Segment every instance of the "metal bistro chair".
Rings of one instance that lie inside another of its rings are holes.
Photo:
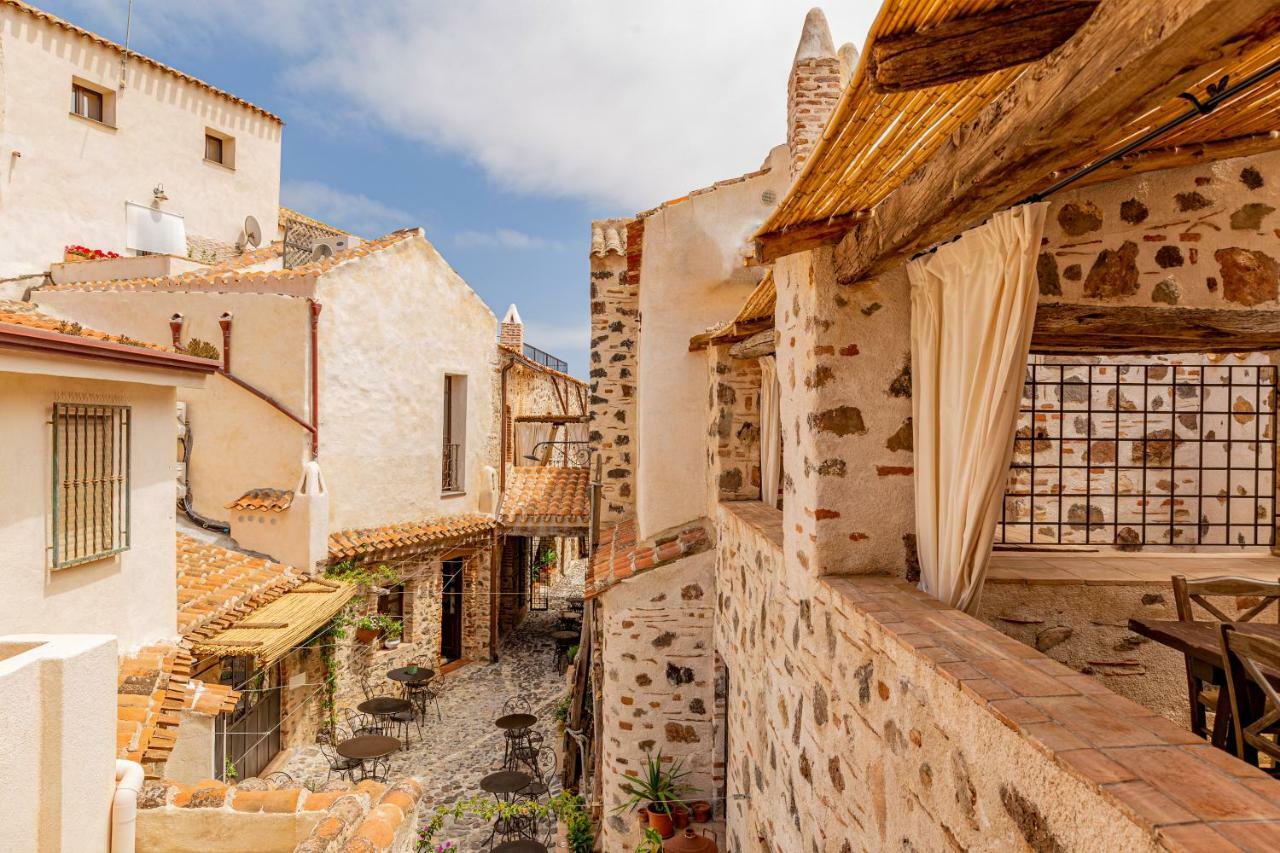
[[[384,734],[383,728],[375,718],[349,708],[344,710],[344,715],[353,736],[370,735],[379,735]]]
[[[438,722],[443,721],[438,700],[439,693],[436,687],[436,677],[429,681],[418,684],[404,683],[404,696],[412,702],[418,715],[420,733],[420,718],[425,717],[427,703],[434,704],[437,714]],[[422,669],[433,669],[433,665],[426,657],[412,660],[412,663]]]
[[[1259,752],[1268,755],[1276,765],[1280,765],[1280,743],[1263,735],[1280,735],[1280,698],[1273,683],[1261,669],[1265,667],[1273,672],[1280,672],[1280,641],[1240,631],[1230,623],[1222,623],[1219,627],[1227,679],[1227,687],[1231,708],[1232,724],[1234,728],[1237,756],[1243,760],[1253,762]],[[1250,682],[1260,691],[1264,699],[1259,709],[1250,695]]]
[[[1272,604],[1280,601],[1280,581],[1265,581],[1227,576],[1188,580],[1184,575],[1174,575],[1171,580],[1179,621],[1197,621],[1192,605],[1198,605],[1218,622],[1249,622],[1262,613]],[[1231,721],[1217,711],[1223,706],[1219,685],[1207,684],[1195,674],[1193,658],[1187,654],[1185,661],[1191,728],[1194,733],[1202,737],[1206,736],[1206,710],[1215,712],[1215,716],[1211,742],[1220,746],[1225,744]],[[1233,618],[1212,602],[1209,597],[1233,599],[1240,612]],[[1277,621],[1280,622],[1280,604],[1277,604]]]
[[[346,778],[354,781],[354,771],[362,765],[358,760],[346,758],[338,754],[335,747],[339,739],[338,735],[322,731],[317,738],[317,744],[322,755],[328,764],[327,769],[326,784],[330,781],[335,773],[341,778]]]

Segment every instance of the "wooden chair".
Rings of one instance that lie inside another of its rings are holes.
[[[1221,622],[1248,622],[1261,614],[1273,603],[1277,603],[1277,622],[1280,622],[1280,581],[1266,581],[1228,576],[1188,580],[1184,575],[1174,575],[1171,580],[1179,621],[1198,621],[1193,611],[1193,604],[1198,605],[1215,620]],[[1218,746],[1224,744],[1230,722],[1220,710],[1227,709],[1218,685],[1207,684],[1194,674],[1192,656],[1187,655],[1185,661],[1192,732],[1206,737],[1206,709],[1214,711],[1215,717],[1211,741]],[[1237,616],[1231,617],[1211,601],[1209,597],[1228,598],[1259,598],[1258,603],[1244,609]]]
[[[1280,698],[1272,682],[1263,672],[1264,668],[1280,674],[1280,641],[1240,631],[1229,623],[1222,623],[1219,627],[1227,679],[1227,686],[1238,758],[1252,762],[1258,752],[1264,753],[1280,765],[1280,744],[1262,735],[1277,734],[1280,728]],[[1248,686],[1251,681],[1261,691],[1264,701],[1260,709],[1251,699]]]

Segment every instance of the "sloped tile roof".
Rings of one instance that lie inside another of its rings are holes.
[[[367,528],[343,530],[329,535],[329,555],[331,560],[353,559],[406,549],[420,551],[463,544],[485,538],[494,530],[496,523],[494,517],[472,513],[468,513]]]
[[[297,222],[329,233],[334,236],[339,236],[350,233],[290,208],[281,205],[279,209],[279,220],[282,226],[287,221]]]
[[[130,50],[128,55],[131,60],[139,61],[242,106],[278,123],[283,124],[282,118],[241,98],[135,51]],[[125,51],[122,46],[99,35],[76,25],[20,0],[0,0],[4,4],[15,8],[55,26],[83,37],[97,44],[121,52]]]
[[[600,594],[612,586],[633,576],[710,549],[712,542],[704,520],[699,520],[683,527],[664,532],[641,542],[636,542],[636,526],[633,518],[601,531],[599,541],[590,559],[585,584],[585,595],[589,598]]]
[[[287,566],[227,549],[179,533],[177,539],[178,632],[188,638],[204,638],[228,627],[254,610],[302,583],[306,579]]]
[[[296,282],[318,276],[343,263],[365,257],[413,237],[422,237],[421,229],[404,229],[359,244],[323,259],[285,269],[263,270],[247,270],[243,268],[280,256],[281,246],[274,244],[236,257],[226,263],[194,270],[174,276],[44,285],[39,290],[64,290],[87,291],[116,290],[250,290],[263,287],[272,282]]]
[[[620,255],[624,255],[626,250],[626,220],[599,220],[592,222],[591,251],[592,256],[602,257],[611,253]]]
[[[73,338],[86,338],[162,352],[174,353],[179,352],[172,347],[132,339],[125,336],[87,328],[78,323],[61,319],[41,312],[38,307],[32,303],[15,300],[0,300],[0,324],[15,325],[52,332]]]
[[[294,491],[270,488],[261,488],[250,490],[235,500],[225,505],[225,508],[232,510],[253,510],[265,512],[282,512],[290,507],[294,496]]]
[[[207,684],[190,678],[194,658],[188,651],[174,644],[158,644],[144,647],[135,654],[120,660],[117,695],[117,757],[142,763],[149,777],[157,777],[176,743],[182,710],[211,714],[232,710],[239,698],[239,693],[228,686]]]
[[[590,524],[590,471],[585,468],[518,466],[509,470],[499,515],[505,527],[564,527],[585,529]]]

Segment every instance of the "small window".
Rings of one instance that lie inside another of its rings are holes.
[[[105,557],[128,549],[130,541],[129,484],[130,450],[130,408],[126,406],[104,406],[55,403],[53,407],[53,440],[51,514],[52,566],[61,568]]]
[[[402,630],[406,628],[405,619],[405,602],[406,592],[404,583],[390,586],[387,592],[379,595],[377,599],[377,611],[379,615],[383,615],[401,623]],[[405,630],[401,640],[406,642],[410,641]]]
[[[71,113],[95,121],[104,122],[104,97],[101,93],[78,84],[73,84]]]
[[[466,389],[466,376],[446,375],[444,379],[442,478],[442,492],[462,493],[465,489]]]
[[[223,140],[216,136],[206,134],[205,139],[205,159],[218,163],[223,163],[224,150],[223,145]]]
[[[206,128],[204,138],[204,160],[208,162],[234,169],[235,165],[235,138],[210,128]]]

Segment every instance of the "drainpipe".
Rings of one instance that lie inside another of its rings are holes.
[[[181,337],[184,325],[184,316],[180,313],[176,313],[172,315],[169,323],[172,337],[172,343],[175,349],[182,349]]]
[[[116,789],[112,800],[110,849],[111,853],[134,853],[136,844],[136,829],[137,801],[144,782],[144,770],[141,764],[130,760],[117,759],[115,765]]]
[[[229,374],[231,370],[231,333],[233,316],[229,311],[220,316],[218,321],[222,331],[223,349],[223,370]]]
[[[507,376],[508,372],[514,365],[514,359],[508,358],[506,363],[500,370],[500,452],[498,505],[500,505],[502,495],[505,490],[505,485],[508,449],[508,426],[509,416],[507,399],[508,395],[508,385]]]
[[[311,423],[312,451],[313,459],[318,459],[319,421],[318,334],[318,321],[323,306],[313,299],[309,299],[310,313],[311,383]]]

